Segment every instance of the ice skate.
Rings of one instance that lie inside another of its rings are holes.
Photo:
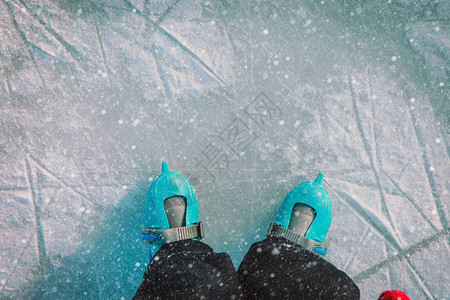
[[[283,237],[318,255],[324,256],[327,251],[323,243],[331,223],[332,210],[330,197],[322,185],[323,178],[323,174],[320,172],[314,182],[303,182],[290,191],[279,208],[276,219],[271,225],[267,234],[268,237]]]
[[[153,181],[147,192],[145,204],[145,212],[146,228],[142,230],[141,235],[143,242],[151,245],[150,250],[150,259],[164,244],[189,239],[201,239],[203,236],[203,226],[198,216],[198,204],[194,190],[188,179],[181,172],[170,171],[168,164],[165,160],[162,164],[162,173],[156,178]]]

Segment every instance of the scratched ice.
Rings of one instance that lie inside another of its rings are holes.
[[[237,266],[252,242],[262,239],[285,194],[298,183],[315,178],[318,171],[325,173],[325,183],[333,202],[333,222],[328,238],[329,260],[347,272],[359,284],[364,299],[375,299],[383,289],[403,289],[414,299],[450,299],[449,192],[450,6],[447,1],[336,1],[283,1],[240,4],[236,1],[149,1],[139,0],[45,1],[1,0],[0,13],[0,298],[74,298],[111,299],[130,298],[138,287],[147,263],[146,247],[138,239],[143,223],[144,194],[150,182],[159,172],[162,158],[168,160],[172,168],[186,173],[197,191],[207,242],[218,251],[228,251]]]

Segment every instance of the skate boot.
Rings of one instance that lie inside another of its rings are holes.
[[[203,226],[198,216],[198,204],[195,193],[192,186],[187,178],[182,173],[169,170],[168,164],[165,160],[162,164],[162,173],[156,178],[152,182],[146,194],[145,209],[146,228],[141,231],[141,238],[144,243],[150,244],[150,259],[164,244],[189,239],[199,239],[203,238]]]
[[[323,244],[322,244],[326,236],[331,223],[332,210],[330,197],[327,192],[322,186],[323,174],[320,172],[314,182],[305,182],[300,184],[290,191],[279,208],[277,215],[276,220],[272,222],[267,234],[268,237],[283,237],[320,256],[324,256],[327,251]]]

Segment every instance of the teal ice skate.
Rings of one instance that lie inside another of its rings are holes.
[[[144,243],[150,244],[150,260],[164,244],[189,239],[201,239],[203,236],[203,226],[198,216],[198,204],[194,190],[188,179],[181,172],[170,171],[168,164],[165,160],[162,164],[162,173],[156,178],[152,182],[146,194],[145,209],[146,228],[141,231],[141,238]]]
[[[323,176],[320,172],[314,182],[303,182],[290,191],[279,208],[276,219],[271,225],[267,234],[268,237],[283,237],[318,255],[324,256],[327,251],[323,244],[331,223],[332,212],[331,201],[327,191],[322,186]]]

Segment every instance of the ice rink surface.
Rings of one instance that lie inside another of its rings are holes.
[[[262,239],[287,192],[302,181],[313,180],[319,171],[325,174],[325,187],[332,198],[333,220],[327,239],[329,261],[348,273],[360,287],[363,299],[375,299],[385,289],[402,289],[413,299],[450,299],[449,193],[450,5],[448,1],[255,1],[41,0],[0,0],[0,298],[47,299],[130,299],[140,284],[148,259],[147,249],[140,241],[145,193],[152,179],[159,174],[162,159],[167,160],[172,169],[185,173],[196,190],[207,241],[216,251],[227,251],[237,266],[252,243]]]

